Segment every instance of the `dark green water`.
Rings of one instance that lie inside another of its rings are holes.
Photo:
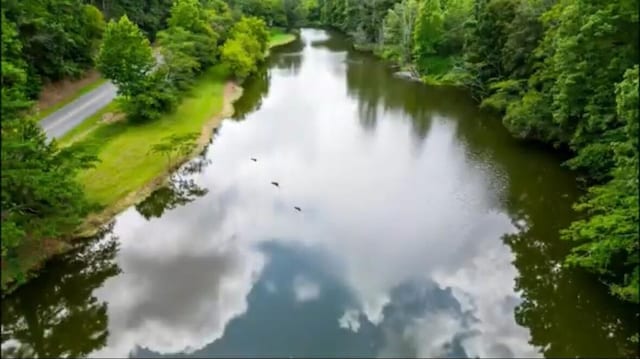
[[[512,140],[495,117],[482,113],[463,90],[429,87],[393,77],[390,68],[368,55],[351,51],[344,38],[318,30],[303,30],[301,40],[275,51],[264,73],[248,83],[234,119],[225,120],[208,149],[173,178],[172,185],[120,215],[106,232],[75,252],[51,261],[40,276],[2,301],[2,357],[164,357],[264,356],[489,357],[625,356],[634,353],[628,339],[637,329],[634,309],[613,300],[591,276],[560,266],[568,247],[558,239],[558,231],[573,219],[571,204],[579,195],[573,175],[560,166],[561,160],[552,153]]]

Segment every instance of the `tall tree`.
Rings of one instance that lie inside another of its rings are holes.
[[[211,22],[209,16],[213,14],[206,11],[202,4],[197,0],[177,0],[172,4],[171,13],[168,22],[169,29],[182,28],[186,30],[194,44],[195,55],[203,68],[207,67],[213,63],[217,56],[217,49],[218,35],[211,26]]]
[[[257,70],[258,63],[263,59],[268,48],[269,33],[266,26],[265,22],[261,19],[253,17],[245,17],[235,24],[231,31],[231,38],[222,46],[222,62],[230,66],[233,73],[238,78],[243,79]]]
[[[383,45],[386,50],[386,56],[403,65],[410,63],[412,60],[413,40],[414,26],[416,22],[418,11],[418,0],[404,0],[396,4],[393,8],[389,10],[387,15],[384,20],[383,27]]]
[[[135,24],[130,21],[126,15],[117,21],[111,20],[108,24],[105,31],[103,43],[100,49],[97,61],[97,67],[103,75],[113,81],[118,87],[119,94],[126,96],[131,96],[139,93],[146,76],[152,69],[155,63],[151,47],[149,41]]]
[[[23,111],[30,106],[30,101],[26,98],[27,88],[27,65],[22,56],[22,44],[18,37],[18,32],[14,23],[6,19],[3,10],[1,19],[2,33],[1,49],[2,57],[1,69],[2,93],[1,101],[2,105],[2,119],[12,118],[17,116],[19,112]]]
[[[444,18],[439,0],[423,0],[420,4],[414,32],[414,53],[417,65],[424,73],[428,66],[428,58],[436,53],[436,47],[439,43],[443,34],[443,26]]]
[[[49,143],[37,122],[33,119],[3,118],[1,147],[2,161],[2,257],[11,261],[17,255],[15,250],[26,239],[37,240],[44,237],[53,237],[66,234],[81,222],[88,209],[82,189],[75,180],[75,175],[79,169],[90,165],[96,158],[77,151],[73,148],[59,149],[55,142]]]

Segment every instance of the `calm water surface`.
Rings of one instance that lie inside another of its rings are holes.
[[[2,302],[2,356],[177,357],[245,356],[510,357],[575,356],[621,356],[633,353],[627,339],[634,331],[635,312],[607,296],[606,290],[589,276],[560,266],[567,249],[557,233],[573,219],[571,204],[579,195],[573,175],[560,166],[561,160],[550,153],[511,140],[497,118],[482,113],[463,90],[433,88],[393,77],[390,68],[368,55],[351,51],[344,37],[318,30],[304,30],[300,40],[275,52],[264,72],[249,82],[234,119],[225,120],[208,149],[173,178],[171,185],[120,215],[102,235],[75,252],[52,261],[39,277]]]

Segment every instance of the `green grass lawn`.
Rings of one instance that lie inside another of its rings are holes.
[[[73,94],[52,106],[48,107],[44,109],[40,109],[36,117],[39,120],[44,118],[63,107],[72,102],[81,96],[95,89],[101,85],[107,82],[108,80],[100,77],[95,81],[84,86],[80,88],[75,92]]]
[[[284,45],[292,42],[296,39],[296,35],[288,33],[281,29],[277,28],[272,28],[270,31],[269,47],[271,48]]]
[[[162,142],[165,137],[176,134],[200,133],[204,124],[221,111],[223,103],[224,86],[228,71],[222,66],[215,66],[202,75],[174,112],[166,115],[158,120],[142,124],[134,124],[127,121],[120,121],[108,124],[101,123],[102,115],[115,109],[115,102],[87,120],[61,139],[61,144],[66,145],[75,141],[89,145],[96,151],[100,161],[94,168],[79,173],[79,180],[85,189],[88,199],[104,207],[111,205],[133,192],[143,187],[158,176],[167,171],[168,164],[166,158],[158,154],[149,154],[150,148],[155,144]]]

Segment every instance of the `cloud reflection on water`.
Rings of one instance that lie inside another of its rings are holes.
[[[295,75],[288,71],[272,72],[268,97],[264,98],[259,111],[248,115],[244,122],[225,122],[207,155],[214,163],[193,178],[198,185],[209,190],[208,195],[148,221],[131,209],[119,217],[115,229],[122,242],[117,261],[124,274],[109,279],[95,295],[108,303],[109,331],[107,346],[93,356],[124,356],[142,347],[156,353],[194,352],[223,337],[229,321],[247,314],[247,299],[271,258],[258,248],[266,242],[309,247],[327,254],[319,269],[346,288],[353,301],[341,310],[347,316],[333,318],[336,331],[350,329],[357,333],[362,324],[359,315],[383,332],[385,340],[378,354],[382,356],[414,355],[436,356],[459,352],[472,356],[537,356],[536,351],[528,345],[529,332],[515,323],[512,312],[519,300],[512,287],[516,272],[511,263],[511,254],[500,240],[503,234],[516,231],[500,203],[501,194],[494,189],[507,187],[497,168],[476,163],[456,136],[456,122],[443,116],[433,116],[422,146],[416,151],[410,117],[392,109],[377,108],[375,132],[368,131],[356,120],[360,113],[357,100],[347,95],[344,78],[344,53],[331,53],[318,46],[304,48],[302,62]],[[293,284],[297,298],[309,306],[324,302],[321,286],[300,278]],[[403,313],[402,296],[396,291],[411,282],[422,309],[412,314]],[[320,32],[305,30],[303,34],[306,43],[323,38]],[[426,299],[441,292],[448,304],[439,306]],[[280,190],[270,185],[272,180],[280,181]],[[293,206],[303,207],[301,214],[293,210]],[[257,163],[248,160],[257,156]]]

